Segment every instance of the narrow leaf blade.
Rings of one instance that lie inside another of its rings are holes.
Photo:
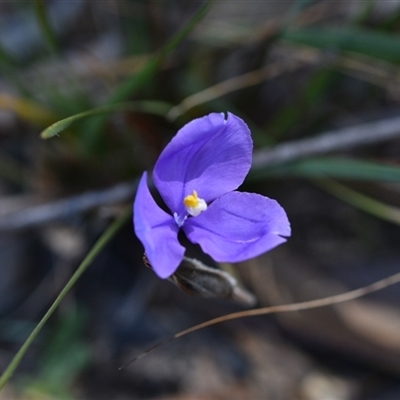
[[[40,135],[42,139],[48,139],[58,135],[73,124],[75,122],[91,116],[107,114],[118,111],[135,111],[153,114],[162,116],[166,116],[171,107],[168,103],[153,101],[142,101],[140,102],[131,102],[112,104],[105,106],[96,108],[83,112],[79,113],[58,121],[43,130]]]

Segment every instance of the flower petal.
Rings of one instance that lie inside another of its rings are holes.
[[[290,225],[284,209],[274,200],[254,193],[244,193],[235,191],[221,196],[210,205],[207,210],[197,217],[188,218],[183,226],[183,230],[192,242],[200,244],[204,252],[208,254],[218,262],[239,262],[255,257],[269,250],[286,241],[282,236],[290,236]]]
[[[184,211],[183,200],[185,196],[192,194],[195,189],[200,197],[208,203],[221,195],[236,189],[244,180],[251,166],[252,156],[252,141],[250,132],[246,124],[238,117],[229,112],[226,120],[224,114],[211,113],[207,116],[191,121],[182,128],[165,148],[161,154],[155,166],[153,174],[155,184],[165,202],[172,212],[179,215]]]
[[[166,278],[173,274],[183,259],[185,248],[178,242],[178,231],[179,229],[172,216],[163,211],[155,202],[149,190],[147,183],[147,174],[146,171],[143,175],[139,184],[134,204],[134,229],[137,236],[144,246],[146,255],[156,274],[161,278]]]

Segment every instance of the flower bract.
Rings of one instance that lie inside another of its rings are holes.
[[[185,249],[178,240],[178,231],[183,230],[189,240],[201,246],[202,250],[218,262],[240,262],[259,255],[286,241],[285,237],[290,236],[290,225],[284,209],[274,200],[258,194],[235,191],[243,182],[251,167],[253,146],[250,130],[241,118],[229,113],[226,118],[224,114],[213,113],[204,117],[193,120],[180,129],[163,151],[155,165],[153,173],[154,184],[171,213],[166,212],[157,205],[148,188],[146,171],[141,177],[134,204],[134,227],[136,234],[144,246],[146,255],[156,274],[162,278],[167,278],[175,272],[184,257]]]

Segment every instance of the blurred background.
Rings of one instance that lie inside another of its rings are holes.
[[[137,177],[145,170],[150,171],[162,148],[184,123],[212,112],[233,112],[245,120],[252,130],[255,147],[253,168],[241,189],[273,197],[286,209],[294,232],[286,244],[254,260],[228,268],[257,299],[256,307],[310,300],[355,289],[400,271],[400,108],[400,1],[349,0],[345,1],[215,1],[209,4],[201,1],[80,0],[16,1],[0,1],[0,370],[5,368],[95,242],[112,220],[133,203]],[[178,339],[119,371],[118,367],[176,332],[220,315],[247,309],[235,302],[191,296],[159,278],[142,263],[143,249],[128,223],[87,270],[34,342],[0,399],[137,399],[200,400],[229,399],[304,400],[396,400],[400,398],[400,287],[394,286],[349,303],[307,311],[247,318],[223,323]],[[109,107],[96,115],[75,120],[63,133],[44,141],[39,134],[53,122],[102,106]],[[197,248],[187,249],[202,258]]]

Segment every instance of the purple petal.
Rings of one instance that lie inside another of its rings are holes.
[[[210,205],[208,209],[197,217],[188,218],[183,226],[186,235],[192,242],[200,244],[204,252],[208,254],[218,262],[239,262],[255,257],[269,250],[286,241],[282,236],[290,236],[290,225],[284,209],[274,200],[257,194],[237,192],[236,191],[221,196]]]
[[[252,159],[252,141],[250,132],[246,124],[238,117],[229,112],[226,120],[223,114],[212,113],[205,117],[193,120],[182,128],[165,148],[161,154],[155,166],[153,174],[155,184],[165,202],[172,212],[179,215],[184,211],[183,198],[196,190],[200,198],[209,202],[224,194],[236,189],[244,180],[250,168]]]
[[[143,175],[139,184],[134,204],[134,229],[137,236],[143,244],[148,259],[157,275],[161,278],[166,278],[175,272],[182,260],[185,250],[178,240],[178,231],[179,229],[172,216],[163,211],[155,202],[149,190],[147,183],[147,174],[146,171]]]

